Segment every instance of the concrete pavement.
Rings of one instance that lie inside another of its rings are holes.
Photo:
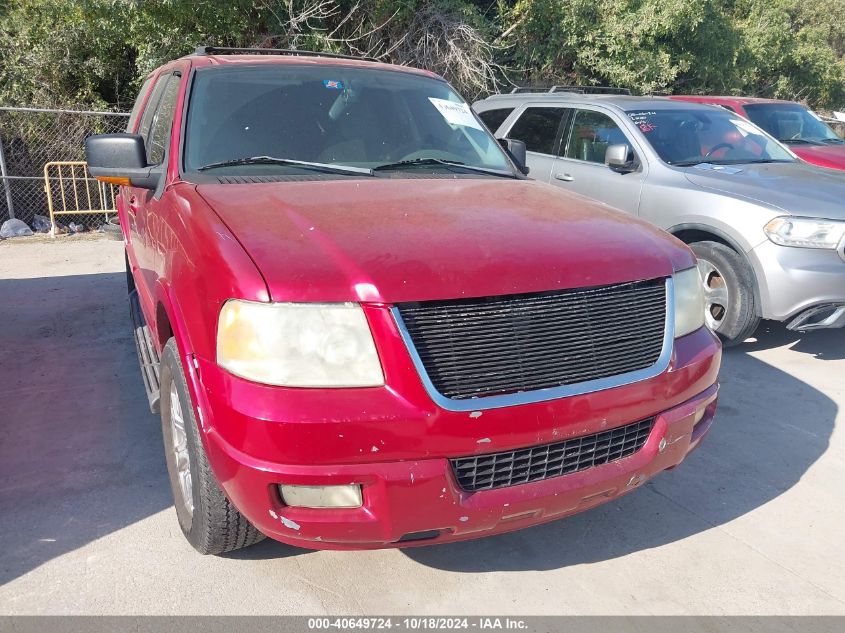
[[[520,532],[466,543],[374,552],[308,552],[269,541],[224,557],[201,557],[180,535],[170,497],[158,423],[147,408],[129,327],[121,242],[66,237],[53,242],[22,238],[0,244],[0,614],[772,614],[845,614],[845,502],[841,482],[845,481],[845,330],[798,335],[768,323],[753,341],[725,353],[719,414],[708,440],[684,464],[620,500],[572,518]]]

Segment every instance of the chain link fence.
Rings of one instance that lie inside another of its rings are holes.
[[[33,228],[37,228],[36,216],[49,217],[48,190],[61,191],[68,185],[48,173],[50,187],[45,187],[45,164],[59,161],[84,161],[84,139],[92,134],[123,132],[128,120],[128,113],[0,107],[0,223],[10,218],[18,218]],[[107,221],[106,214],[57,215],[56,221],[61,232],[73,223],[75,229],[96,230]]]

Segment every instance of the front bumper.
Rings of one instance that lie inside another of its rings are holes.
[[[262,387],[233,377],[207,362],[199,361],[198,414],[211,466],[228,497],[257,528],[274,539],[305,547],[328,549],[365,549],[460,540],[509,531],[566,516],[593,507],[635,489],[654,475],[680,463],[710,429],[716,406],[720,345],[704,328],[676,341],[669,370],[654,379],[579,396],[479,412],[451,412],[435,407],[418,380],[400,395],[389,388],[310,391]],[[545,444],[598,432],[654,416],[656,421],[643,448],[629,457],[579,472],[532,483],[473,493],[463,492],[457,484],[448,459]],[[301,485],[361,484],[365,505],[354,509],[314,509],[285,507],[277,491],[278,483]]]
[[[807,311],[823,306],[831,306],[834,313],[838,306],[845,306],[845,260],[842,253],[834,250],[783,247],[767,241],[752,249],[749,254],[759,286],[762,318],[783,321],[801,316]],[[841,326],[842,321],[834,318],[827,327]]]

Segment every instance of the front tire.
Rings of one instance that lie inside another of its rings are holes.
[[[759,324],[754,296],[753,272],[745,261],[736,251],[721,243],[710,241],[694,242],[691,247],[698,259],[698,268],[704,289],[705,301],[705,322],[721,339],[725,347],[733,346],[741,343],[753,334]]]
[[[235,507],[224,494],[211,471],[199,433],[175,339],[171,338],[165,346],[161,361],[161,403],[160,407],[166,462],[180,528],[193,547],[202,554],[219,554],[249,546],[266,538]]]

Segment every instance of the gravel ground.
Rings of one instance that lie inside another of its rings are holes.
[[[488,614],[845,614],[845,498],[845,431],[845,330],[798,335],[766,323],[756,339],[725,353],[721,402],[716,424],[705,444],[681,466],[620,500],[569,519],[516,533],[459,544],[369,552],[308,552],[269,541],[225,557],[201,557],[180,535],[168,487],[158,422],[148,411],[130,332],[121,243],[102,239],[60,238],[54,241],[19,238],[0,244],[0,614]]]

